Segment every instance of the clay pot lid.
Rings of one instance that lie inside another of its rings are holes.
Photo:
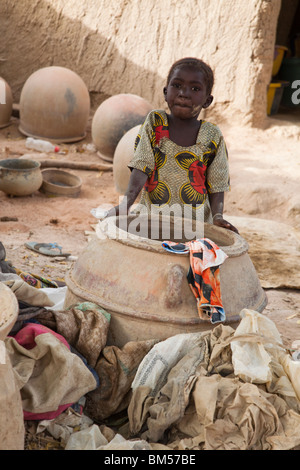
[[[77,197],[81,191],[82,182],[81,178],[69,172],[61,170],[53,169],[46,169],[42,171],[43,182],[40,191],[50,196],[58,196]]]

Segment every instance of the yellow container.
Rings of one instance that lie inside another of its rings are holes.
[[[272,75],[273,77],[277,75],[279,71],[285,53],[288,49],[287,47],[278,45],[275,45],[274,56],[273,64]]]

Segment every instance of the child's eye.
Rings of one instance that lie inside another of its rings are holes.
[[[192,86],[192,91],[196,91],[197,92],[201,90],[201,88],[196,86],[194,86],[193,88]]]
[[[177,83],[173,83],[172,86],[176,88],[180,88],[181,84]]]

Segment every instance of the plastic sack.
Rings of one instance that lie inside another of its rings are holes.
[[[297,359],[297,361],[293,360],[290,356],[286,355],[285,355],[281,357],[281,363],[294,389],[298,399],[300,402],[300,363]]]
[[[196,333],[178,334],[156,344],[148,353],[141,362],[131,386],[133,391],[141,386],[149,386],[153,397],[162,387],[166,382],[168,374],[171,370],[188,352],[199,344],[199,341],[202,336],[202,332]]]
[[[15,378],[12,366],[6,350],[4,341],[0,341],[0,451],[5,450],[24,450],[24,446],[25,430],[24,425],[22,403],[20,393]]]
[[[272,378],[272,373],[269,365],[273,356],[278,359],[283,353],[283,347],[280,335],[274,323],[267,317],[255,311],[247,309],[243,309],[240,313],[242,319],[236,330],[231,343],[232,357],[232,361],[234,369],[234,373],[246,382],[260,384],[269,382]]]
[[[74,433],[70,437],[64,450],[96,450],[99,446],[106,445],[108,442],[101,432],[98,426],[95,424],[87,429],[82,430]]]
[[[89,428],[82,431],[78,431],[71,435],[64,450],[150,450],[151,448],[147,442],[143,440],[127,440],[117,433],[109,443],[106,438],[102,433],[99,427],[95,424]]]

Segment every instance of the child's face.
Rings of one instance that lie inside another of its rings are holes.
[[[173,116],[183,119],[197,118],[202,108],[206,108],[211,104],[213,97],[207,94],[207,87],[202,72],[191,67],[188,66],[175,69],[167,86],[164,90],[165,99]]]

